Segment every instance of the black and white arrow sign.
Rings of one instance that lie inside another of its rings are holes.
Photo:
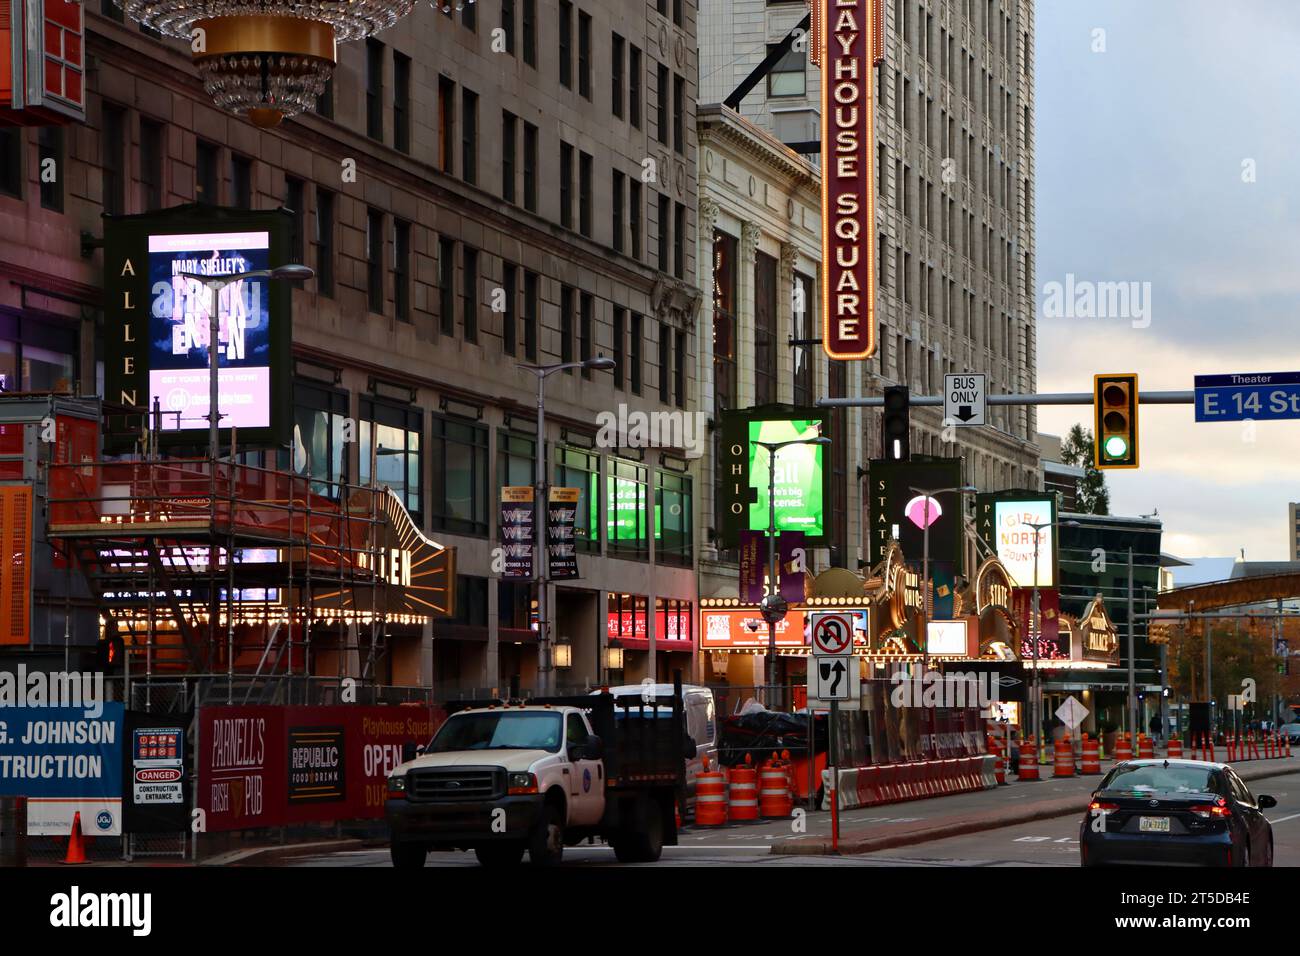
[[[944,379],[944,423],[965,426],[986,425],[987,402],[986,375],[982,373],[967,373],[965,374],[945,374]]]

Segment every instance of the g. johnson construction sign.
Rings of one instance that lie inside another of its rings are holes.
[[[825,274],[823,301],[823,345],[829,357],[842,360],[869,358],[876,349],[874,306],[875,273],[874,174],[871,159],[873,138],[873,28],[872,0],[822,0],[826,3],[825,42],[821,58],[822,92],[823,259]]]

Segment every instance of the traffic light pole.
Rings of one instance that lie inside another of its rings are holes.
[[[1000,395],[989,394],[985,397],[988,405],[1094,405],[1094,392],[1071,392],[1067,393],[1012,393]],[[1196,394],[1193,390],[1181,391],[1140,392],[1138,396],[1139,404],[1195,404]],[[819,398],[814,402],[817,407],[833,408],[846,407],[881,407],[886,403],[882,395],[873,397]],[[910,396],[911,407],[944,406],[944,395],[934,396]]]

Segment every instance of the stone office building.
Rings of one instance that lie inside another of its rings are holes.
[[[293,257],[315,269],[316,277],[293,291],[293,448],[252,456],[329,480],[370,481],[373,468],[432,537],[458,548],[458,615],[396,639],[377,676],[382,683],[432,686],[445,693],[536,682],[537,654],[530,586],[498,580],[492,572],[500,485],[531,484],[539,438],[543,438],[552,483],[580,487],[580,580],[552,587],[553,636],[572,645],[560,687],[692,671],[696,596],[695,479],[683,448],[618,448],[600,444],[597,416],[602,411],[686,411],[698,402],[693,330],[696,319],[696,8],[689,0],[645,0],[632,6],[600,0],[504,0],[469,4],[445,14],[425,4],[376,39],[340,46],[338,69],[315,111],[264,132],[210,104],[183,45],[149,36],[107,2],[86,5],[88,114],[84,126],[4,129],[0,136],[0,288],[0,388],[102,393],[102,254],[81,241],[102,236],[101,213],[137,213],[193,202],[294,211]],[[515,364],[580,361],[600,353],[617,360],[615,372],[573,370],[547,379],[547,435],[535,434],[536,376]],[[53,159],[57,177],[41,177],[44,161]]]

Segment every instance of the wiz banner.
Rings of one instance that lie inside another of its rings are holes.
[[[535,518],[534,489],[529,486],[502,486],[501,491],[499,534],[503,557],[502,578],[527,580],[533,578],[533,554],[535,538],[534,522]]]
[[[832,359],[861,359],[871,357],[877,348],[874,311],[875,281],[874,165],[872,161],[874,71],[872,34],[875,28],[871,0],[824,0],[826,13],[822,54],[822,104],[821,165],[823,181],[823,259],[825,274],[823,301],[823,346]]]
[[[581,495],[581,488],[558,487],[550,489],[547,519],[548,559],[549,576],[551,580],[566,580],[579,578],[575,542],[576,514]]]
[[[434,711],[424,706],[367,706],[343,705],[320,707],[225,706],[202,708],[199,713],[199,805],[205,812],[208,831],[279,826],[294,823],[382,817],[388,774],[402,762],[406,744],[427,744],[440,721]]]

